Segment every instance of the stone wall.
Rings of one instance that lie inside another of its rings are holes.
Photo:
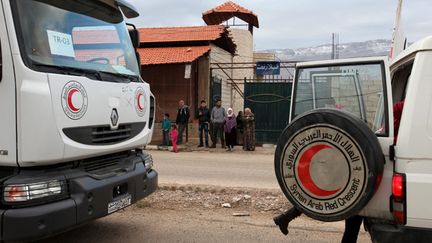
[[[212,72],[212,77],[223,80],[222,81],[222,98],[221,96],[223,107],[227,108],[226,109],[232,105],[232,85],[231,85],[229,80],[229,76],[233,77],[232,69],[226,69],[225,71],[228,75],[225,74],[222,70],[218,69],[213,69]],[[210,54],[210,63],[232,63],[233,59],[232,55],[227,51],[223,49],[213,45]],[[223,65],[226,66],[228,65]]]
[[[240,67],[243,65],[235,63],[253,63],[254,59],[253,48],[253,36],[248,30],[244,29],[239,29],[231,27],[229,30],[231,36],[234,42],[237,46],[236,54],[233,59],[234,66]],[[244,83],[242,80],[245,78],[253,78],[254,74],[253,68],[246,69],[233,69],[233,76],[232,76],[240,90],[244,93]],[[233,90],[232,99],[232,106],[235,112],[236,113],[244,108],[244,98],[235,90]]]

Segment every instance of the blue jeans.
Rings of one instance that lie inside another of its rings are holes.
[[[162,145],[165,146],[170,146],[171,139],[170,138],[170,130],[164,131],[164,130],[162,131],[163,135],[163,140]]]
[[[198,144],[203,145],[204,145],[203,140],[203,134],[204,132],[205,140],[205,145],[208,146],[208,139],[209,127],[208,123],[200,123],[199,126],[199,138],[200,143]]]

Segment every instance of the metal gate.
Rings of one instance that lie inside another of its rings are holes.
[[[210,98],[209,105],[210,109],[215,106],[216,100],[221,99],[222,91],[222,79],[213,76],[211,82]]]
[[[260,80],[245,80],[244,93],[244,106],[250,108],[255,115],[256,141],[257,144],[276,144],[279,137],[283,130],[288,124],[290,108],[290,102],[292,86],[292,79],[280,80],[268,80],[264,81]]]

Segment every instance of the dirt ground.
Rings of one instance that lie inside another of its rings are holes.
[[[159,190],[147,198],[128,208],[79,228],[51,238],[41,242],[59,242],[63,243],[74,242],[209,242],[310,242],[340,242],[344,226],[344,222],[323,223],[302,216],[291,223],[289,236],[284,236],[274,224],[271,218],[291,206],[279,190],[250,189],[246,188],[227,188],[208,186],[161,185]],[[368,234],[362,230],[358,242],[370,242]]]

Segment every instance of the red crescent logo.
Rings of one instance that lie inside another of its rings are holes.
[[[141,97],[144,95],[142,93],[138,94],[137,100],[138,99],[137,103],[139,110],[141,110],[142,112],[143,108],[141,102]]]
[[[67,99],[69,109],[73,111],[73,112],[77,112],[81,109],[80,108],[76,108],[73,104],[72,99],[73,95],[77,92],[79,92],[79,90],[74,88],[75,89],[72,89],[68,92]]]
[[[335,190],[327,191],[329,190],[324,190],[318,187],[312,179],[310,172],[310,163],[314,155],[320,151],[324,149],[332,148],[330,146],[321,144],[322,145],[317,145],[312,147],[306,151],[304,153],[301,157],[299,161],[297,169],[298,171],[298,177],[303,186],[310,192],[317,196],[324,197],[326,197],[334,194],[339,191],[340,191],[341,188]]]

